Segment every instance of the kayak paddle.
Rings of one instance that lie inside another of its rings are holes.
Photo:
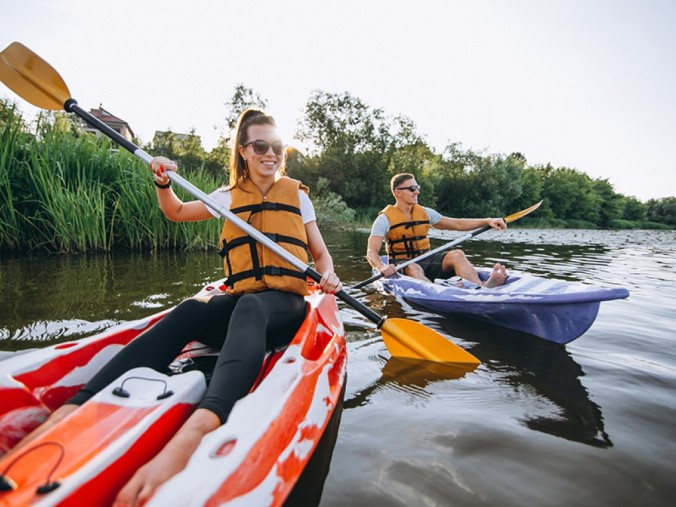
[[[56,70],[47,62],[20,43],[14,42],[0,53],[0,80],[25,100],[40,108],[52,110],[63,110],[73,113],[148,164],[153,160],[151,156],[79,106],[76,100],[71,97],[67,86]],[[380,329],[385,344],[392,355],[396,356],[462,365],[471,370],[481,363],[476,357],[448,340],[438,333],[417,322],[397,318],[389,319],[380,315],[342,290],[336,296],[375,324]],[[316,282],[321,281],[321,274],[278,245],[272,240],[215,201],[175,172],[167,171],[170,180],[230,221],[244,232],[294,266]]]
[[[449,243],[442,245],[419,256],[396,265],[395,267],[396,271],[400,271],[407,266],[429,257],[437,253],[451,248],[490,229],[492,226],[487,225],[474,230]],[[519,219],[535,210],[541,205],[542,201],[530,206],[530,207],[503,218],[506,223],[510,223]],[[355,289],[361,288],[383,277],[383,273],[379,273],[354,285],[352,288]]]

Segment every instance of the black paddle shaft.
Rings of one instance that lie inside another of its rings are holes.
[[[119,133],[79,106],[76,100],[70,97],[64,104],[64,110],[75,114],[88,123],[109,137],[118,144],[132,153],[138,156],[140,156],[138,152],[146,154],[135,145]],[[149,163],[151,159],[145,160],[147,157],[139,157],[148,163]]]

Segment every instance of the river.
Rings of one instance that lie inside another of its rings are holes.
[[[503,233],[489,232],[462,245],[470,260],[481,267],[504,261],[508,269],[607,286],[625,286],[630,292],[629,299],[602,303],[596,322],[583,336],[564,347],[461,319],[447,319],[417,310],[372,288],[350,292],[379,313],[416,320],[442,333],[483,361],[480,367],[460,378],[450,378],[434,368],[413,368],[391,358],[373,325],[352,309],[340,304],[349,342],[348,379],[344,409],[320,505],[409,506],[461,506],[498,505],[671,506],[676,496],[675,472],[676,450],[676,354],[674,326],[676,315],[676,232],[547,230],[512,229]],[[65,256],[25,255],[0,257],[0,351],[17,351],[75,339],[174,305],[209,281],[221,277],[220,257],[212,252],[162,253]],[[348,286],[371,275],[363,259],[367,231],[325,232],[325,238],[335,261],[337,272]],[[433,246],[458,236],[451,233],[436,234]]]

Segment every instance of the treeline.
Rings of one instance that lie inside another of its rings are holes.
[[[519,226],[605,228],[673,228],[676,224],[676,197],[644,202],[615,192],[608,180],[594,179],[579,171],[563,167],[529,165],[524,154],[486,154],[464,149],[460,144],[451,144],[437,154],[417,131],[414,122],[403,116],[388,116],[383,110],[371,107],[347,93],[333,94],[317,91],[309,97],[295,137],[307,147],[303,151],[288,149],[287,172],[310,186],[320,225],[370,223],[380,209],[393,200],[388,185],[392,175],[403,171],[413,173],[422,187],[421,202],[449,216],[502,216],[527,207],[542,199],[543,204],[536,214],[519,221]],[[214,221],[177,225],[166,220],[157,206],[149,172],[139,160],[110,144],[105,138],[83,133],[73,117],[59,113],[42,113],[34,125],[28,125],[10,101],[0,100],[0,251],[22,251],[32,249],[63,252],[109,250],[115,247],[134,249],[171,248],[207,248],[216,245],[220,226]],[[227,183],[228,139],[223,137],[212,151],[205,151],[195,131],[185,136],[165,132],[143,147],[151,153],[164,155],[178,161],[185,176],[198,187],[208,191]],[[238,112],[247,107],[266,107],[266,101],[253,91],[239,84],[227,105],[225,125],[232,128]]]
[[[326,189],[342,197],[348,207],[370,222],[377,212],[393,200],[388,186],[392,175],[403,172],[413,173],[422,188],[420,202],[449,216],[462,217],[504,216],[543,200],[543,204],[534,215],[521,221],[518,225],[588,228],[670,228],[676,226],[676,197],[644,202],[617,193],[606,179],[594,179],[575,169],[545,165],[529,165],[524,154],[487,154],[464,149],[457,143],[448,145],[442,153],[435,153],[427,144],[410,119],[400,116],[388,117],[381,109],[373,108],[347,93],[333,94],[317,91],[310,97],[298,130],[298,137],[313,147],[313,154],[305,157],[299,153],[292,157],[289,164],[289,173],[312,185],[326,182]]]
[[[370,223],[380,209],[392,201],[388,183],[394,174],[405,172],[414,174],[422,187],[421,202],[449,216],[462,217],[502,216],[544,200],[536,214],[520,222],[520,226],[592,228],[670,228],[676,226],[676,197],[642,202],[635,198],[617,193],[607,179],[593,179],[581,171],[564,167],[555,168],[550,165],[529,165],[524,154],[489,154],[463,149],[459,143],[449,144],[441,154],[430,148],[411,120],[403,116],[389,116],[381,109],[371,107],[349,93],[337,94],[315,91],[308,100],[295,137],[310,150],[308,154],[291,148],[288,152],[287,173],[310,186],[324,221],[351,222],[355,219],[364,224]],[[154,152],[180,161],[183,165],[221,172],[222,163],[212,164],[211,160],[228,160],[228,148],[224,138],[212,153],[198,152],[201,148],[192,135],[181,141],[171,136],[153,140]],[[238,112],[247,107],[266,107],[266,100],[240,84],[230,100],[226,124],[232,129]]]

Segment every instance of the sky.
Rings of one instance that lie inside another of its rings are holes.
[[[18,40],[51,64],[66,81],[72,96],[86,109],[102,106],[127,122],[143,142],[151,141],[156,129],[185,133],[193,128],[210,150],[225,128],[226,103],[240,82],[268,100],[268,111],[275,116],[281,133],[290,144],[311,92],[348,93],[391,116],[409,116],[430,146],[440,153],[450,142],[487,154],[523,153],[529,163],[574,168],[594,178],[607,179],[617,192],[643,200],[676,195],[676,0],[263,0],[259,1],[175,0],[0,0],[0,50]],[[0,83],[0,97],[13,99],[29,117],[37,111]]]

